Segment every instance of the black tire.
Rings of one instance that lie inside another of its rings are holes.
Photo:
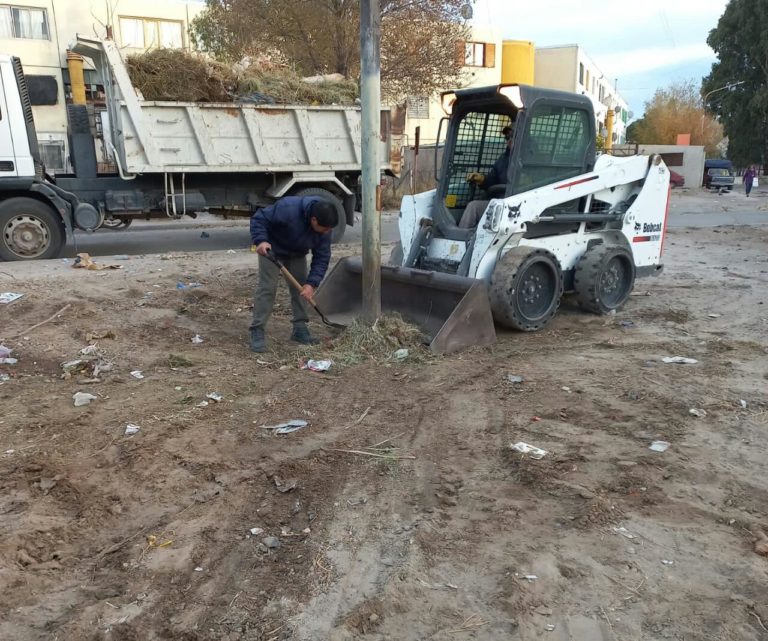
[[[105,218],[100,227],[113,230],[124,230],[128,228],[133,223],[133,218],[115,218],[109,219]]]
[[[402,266],[404,258],[402,244],[399,240],[394,246],[391,251],[390,255],[387,261],[388,265],[398,266]]]
[[[576,266],[574,274],[574,288],[577,302],[583,309],[599,314],[606,314],[621,307],[627,300],[633,288],[636,274],[634,259],[630,250],[622,246],[601,244],[590,247],[580,259]]]
[[[334,194],[326,189],[314,187],[299,189],[293,195],[301,197],[312,196],[317,196],[329,201],[336,207],[338,218],[338,225],[331,231],[332,236],[331,241],[333,245],[342,241],[346,228],[346,215],[342,201]]]
[[[491,279],[490,298],[494,319],[499,323],[508,327],[524,331],[535,331],[544,327],[554,316],[559,308],[563,292],[563,279],[562,270],[555,256],[547,250],[530,247],[515,247],[505,254],[496,265]]]
[[[55,210],[44,203],[33,198],[15,197],[0,202],[0,260],[11,261],[49,259],[59,257],[65,245],[66,237],[63,222]]]

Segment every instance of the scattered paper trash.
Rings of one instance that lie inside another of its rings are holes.
[[[721,314],[713,313],[711,313],[707,315],[709,316],[707,317],[712,318],[717,318],[721,317]]]
[[[409,350],[404,348],[396,350],[393,356],[398,360],[403,360],[409,357]]]
[[[196,572],[202,572],[204,571],[202,567],[198,566],[194,568],[195,573]]]
[[[98,397],[89,393],[77,392],[73,396],[74,406],[79,407],[87,405],[92,401],[97,399]]]
[[[566,386],[562,386],[561,389],[566,392],[569,393],[573,392],[572,391],[570,387]]]
[[[262,429],[273,430],[275,434],[287,434],[301,429],[307,426],[308,422],[302,419],[292,419],[279,424],[270,426],[263,426]]]
[[[742,399],[739,402],[741,407],[744,409],[747,409],[748,405],[746,400]]]
[[[2,292],[0,295],[0,304],[9,304],[21,298],[24,294],[20,293],[8,292]]]
[[[545,626],[545,630],[549,632],[554,631],[556,627],[554,624],[548,624]]]
[[[537,575],[523,575],[522,579],[523,578],[528,581],[531,582],[532,582],[538,579]]]
[[[81,355],[93,355],[97,353],[98,351],[98,346],[95,344],[91,344],[81,349],[80,352]]]
[[[520,384],[524,382],[524,380],[522,376],[508,374],[506,378],[507,381],[513,384]]]
[[[697,417],[702,418],[707,416],[707,412],[703,409],[699,409],[693,408],[689,410],[690,414]]]
[[[0,364],[14,365],[18,363],[18,359],[9,357],[5,357],[7,358],[0,358]]]
[[[196,405],[197,407],[202,408],[206,407],[210,404],[209,403],[208,401],[202,401]]]
[[[190,341],[194,344],[200,344],[204,342],[204,339],[198,334],[196,334]]]
[[[236,254],[237,252],[233,249],[229,249],[228,251],[227,249],[227,254]]]
[[[301,369],[313,371],[318,372],[324,372],[329,370],[333,364],[333,361],[329,359],[323,360],[319,360],[309,359],[302,362]]]
[[[546,450],[533,446],[523,442],[519,442],[511,445],[512,449],[524,454],[528,454],[532,459],[539,460],[548,454]]]
[[[3,358],[10,357],[12,353],[12,349],[7,347],[3,345],[0,345],[0,358]]]
[[[135,370],[130,372],[131,376],[137,379],[143,379],[144,377],[143,372],[139,370]]]
[[[256,527],[249,529],[251,535],[258,535],[264,533],[264,529]]]
[[[665,441],[653,441],[649,447],[650,450],[656,452],[664,452],[670,447],[670,443]]]
[[[181,290],[198,288],[202,287],[202,284],[198,282],[190,282],[186,284],[180,281],[176,284],[176,289]]]
[[[211,392],[206,395],[206,399],[207,398],[217,403],[221,402],[223,399],[223,395],[217,392]]]
[[[0,373],[0,384],[7,382],[10,380],[10,376],[4,373]]]
[[[141,427],[135,424],[130,423],[126,425],[125,434],[126,436],[130,436],[135,434],[139,432]]]
[[[636,536],[630,532],[624,527],[613,527],[613,531],[630,540],[636,539]]]
[[[7,455],[11,455],[16,451],[13,449],[9,449],[4,452]]]
[[[698,360],[691,358],[676,356],[672,357],[666,357],[662,358],[662,362],[669,364],[697,364]]]
[[[663,559],[662,558],[661,563],[668,566],[674,565],[674,561],[672,560]]]

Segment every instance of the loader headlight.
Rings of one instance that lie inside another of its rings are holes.
[[[489,231],[496,232],[499,230],[502,216],[504,212],[504,207],[503,203],[497,203],[492,201],[486,211],[486,221],[484,228]]]
[[[441,93],[441,106],[444,112],[449,117],[452,113],[453,106],[457,98],[456,93],[451,91]]]
[[[502,86],[498,89],[498,93],[506,98],[518,109],[523,109],[524,105],[521,94],[520,87],[516,85],[508,85],[506,86]]]

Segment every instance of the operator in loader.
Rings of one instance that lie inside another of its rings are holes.
[[[303,344],[313,344],[318,342],[309,331],[307,310],[304,300],[310,301],[326,272],[331,258],[331,232],[338,222],[338,214],[335,206],[328,201],[315,196],[299,197],[288,196],[281,199],[272,205],[260,209],[251,217],[250,228],[252,242],[259,257],[259,281],[254,295],[253,318],[250,328],[250,349],[254,352],[266,351],[265,328],[273,308],[278,282],[281,277],[280,269],[266,256],[270,250],[303,287],[301,293],[289,286],[293,316],[291,340]],[[312,258],[308,275],[306,256],[311,250]]]
[[[496,161],[488,174],[472,172],[467,177],[467,181],[488,190],[497,185],[506,185],[512,147],[513,131],[511,127],[506,126],[501,130],[506,142],[506,148]],[[468,203],[459,222],[459,227],[467,229],[475,228],[478,224],[488,205],[491,200],[474,200]]]

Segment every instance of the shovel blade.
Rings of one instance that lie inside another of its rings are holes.
[[[428,339],[430,350],[439,353],[450,353],[470,346],[494,344],[496,337],[486,285],[479,280],[437,272],[383,265],[381,269],[382,313],[399,313],[403,318],[419,327]],[[362,261],[360,257],[342,258],[334,267],[316,293],[316,302],[330,321],[346,326],[362,315]]]

